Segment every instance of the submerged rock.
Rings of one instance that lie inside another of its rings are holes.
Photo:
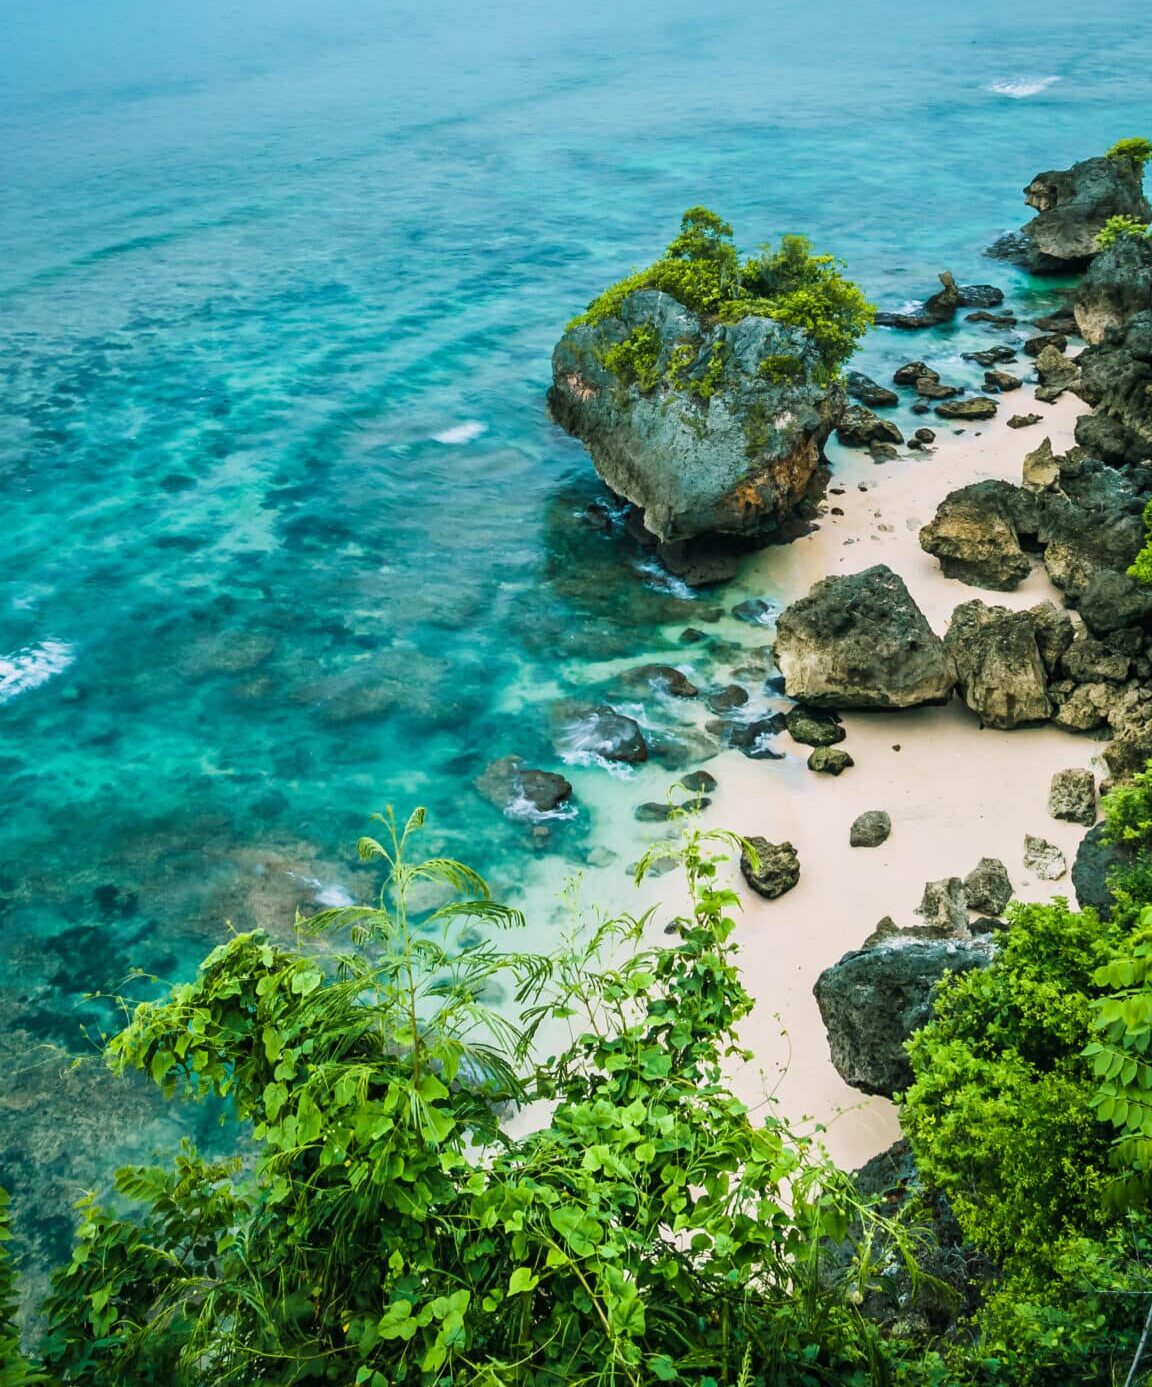
[[[903,934],[889,934],[870,948],[848,953],[820,975],[813,989],[827,1033],[833,1065],[846,1083],[866,1093],[890,1097],[909,1086],[913,1075],[904,1047],[907,1040],[931,1018],[934,990],[944,976],[986,966],[993,958],[993,947],[985,940],[962,941],[953,939],[918,940]]]
[[[1078,162],[1068,169],[1038,173],[1025,190],[1025,201],[1039,214],[1022,227],[1014,246],[1006,243],[1007,258],[1021,259],[1033,272],[1062,272],[1082,266],[1098,253],[1096,237],[1108,219],[1117,215],[1133,216],[1144,222],[1152,221],[1152,211],[1142,192],[1142,169],[1134,160],[1097,157]]]
[[[1050,719],[1053,709],[1047,693],[1047,674],[1039,649],[1030,615],[974,600],[956,608],[944,643],[954,662],[962,698],[985,726],[1005,729]]]
[[[926,300],[922,309],[911,313],[895,312],[878,312],[875,316],[875,325],[894,327],[906,330],[917,330],[936,326],[953,318],[961,302],[961,293],[951,272],[945,271],[939,275],[942,288]],[[971,286],[976,291],[983,286]]]
[[[1005,296],[1003,290],[993,285],[969,285],[960,287],[958,291],[958,303],[960,307],[984,309],[996,307],[1003,303]]]
[[[557,742],[561,749],[571,754],[599,757],[603,760],[635,764],[648,760],[648,748],[638,722],[607,705],[579,708],[561,708]]]
[[[646,528],[662,542],[711,533],[758,536],[772,532],[801,500],[821,460],[821,449],[844,405],[841,387],[818,385],[819,359],[813,342],[805,333],[765,317],[748,317],[733,323],[707,321],[661,291],[644,288],[625,296],[616,314],[595,325],[576,322],[553,350],[553,382],[547,401],[554,421],[585,444],[606,486],[641,510]],[[625,341],[649,341],[655,346],[643,380],[621,378],[605,365],[605,355]],[[765,359],[795,362],[790,380],[774,380],[760,370]]]
[[[660,692],[679,698],[695,698],[699,691],[682,671],[672,666],[657,664],[647,664],[625,673],[624,682],[634,685],[648,685]]]
[[[776,899],[795,887],[800,877],[800,864],[796,850],[790,842],[774,844],[759,836],[746,839],[753,850],[756,859],[744,848],[740,861],[741,872],[751,889],[766,899]]]
[[[573,787],[564,777],[555,773],[528,767],[520,757],[512,755],[492,762],[476,782],[476,788],[483,797],[508,815],[550,814],[568,801],[572,794]]]
[[[952,420],[961,420],[972,421],[990,419],[997,413],[998,405],[996,401],[986,396],[975,396],[967,399],[946,401],[936,407],[935,412],[940,417]]]
[[[911,597],[902,579],[880,564],[856,575],[827,577],[782,613],[777,624],[776,657],[789,696],[817,707],[846,708],[901,708],[948,701],[955,685],[955,671],[941,641]]]
[[[845,387],[849,398],[871,408],[890,407],[899,404],[899,396],[893,391],[875,381],[866,375],[855,371],[848,371],[845,376]]]
[[[1076,323],[1080,333],[1089,344],[1101,343],[1109,329],[1123,327],[1135,313],[1152,309],[1152,238],[1145,236],[1120,236],[1114,243],[1096,257],[1078,286],[1074,307]]]

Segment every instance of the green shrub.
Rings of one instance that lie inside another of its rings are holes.
[[[1140,929],[1124,949],[1097,970],[1095,982],[1109,993],[1096,1004],[1095,1026],[1100,1036],[1084,1049],[1100,1084],[1091,1102],[1099,1120],[1115,1129],[1111,1155],[1117,1174],[1108,1192],[1109,1200],[1118,1208],[1147,1204],[1152,1191],[1152,1061],[1148,1057],[1152,1039],[1152,905],[1141,913]]]
[[[1107,220],[1095,239],[1098,247],[1102,250],[1106,250],[1120,239],[1135,237],[1148,237],[1152,232],[1152,227],[1134,217],[1127,215],[1114,215]]]
[[[1107,158],[1118,160],[1130,160],[1142,168],[1152,157],[1152,141],[1142,137],[1130,137],[1116,142],[1107,152]]]
[[[1147,538],[1147,542],[1128,570],[1129,575],[1144,583],[1152,584],[1152,499],[1145,506],[1143,516]]]
[[[621,342],[605,350],[601,357],[603,364],[625,385],[636,384],[641,391],[651,391],[659,382],[661,377],[659,363],[662,347],[661,336],[653,323],[640,324]]]
[[[1003,1265],[1012,1284],[1041,1284],[1053,1249],[1066,1236],[1099,1230],[1105,1217],[1100,1197],[1107,1182],[1107,1142],[1089,1107],[1094,1085],[1083,1051],[1091,1036],[1096,971],[1120,936],[1114,926],[1102,924],[1093,911],[1074,912],[1061,900],[1049,905],[1012,905],[1000,952],[989,967],[947,979],[940,986],[933,1020],[907,1046],[916,1079],[902,1100],[902,1121],[926,1184],[947,1194],[964,1234],[974,1246]]]
[[[731,226],[705,207],[693,207],[684,213],[680,231],[659,261],[609,288],[568,326],[595,325],[619,314],[625,299],[636,290],[656,288],[708,320],[736,322],[750,316],[762,316],[803,331],[811,338],[818,357],[817,375],[824,381],[833,380],[873,320],[874,310],[857,287],[841,275],[834,256],[814,254],[806,237],[784,236],[777,252],[766,247],[760,256],[740,263]]]
[[[32,1371],[20,1349],[20,1339],[16,1324],[16,1278],[7,1245],[11,1236],[8,1211],[9,1195],[0,1187],[0,1387],[30,1387],[34,1384],[46,1383],[47,1379]]]
[[[196,980],[139,1009],[110,1049],[118,1070],[141,1069],[169,1094],[229,1096],[259,1151],[253,1169],[208,1164],[186,1150],[171,1168],[121,1171],[119,1188],[143,1207],[132,1217],[114,1218],[87,1202],[73,1261],[55,1277],[43,1355],[60,1383],[99,1387],[248,1387],[251,1383],[426,1387],[454,1382],[490,1387],[650,1387],[654,1382],[792,1387],[886,1382],[892,1353],[855,1307],[901,1254],[905,1239],[862,1207],[849,1182],[770,1111],[751,1112],[726,1086],[724,1061],[746,1058],[735,1031],[752,1006],[733,961],[734,894],[720,884],[712,843],[729,835],[688,833],[682,854],[691,905],[668,948],[644,948],[645,918],[600,922],[587,942],[560,938],[547,956],[506,952],[480,935],[520,918],[492,902],[478,876],[451,860],[413,861],[409,848],[421,814],[361,844],[361,855],[386,867],[378,904],[324,912],[306,929],[344,941],[334,957],[241,933],[208,956]],[[412,888],[431,883],[453,899],[425,918],[414,915]],[[520,1000],[518,1020],[492,1010],[484,999],[502,979]],[[501,1126],[504,1105],[538,1104],[518,1137]],[[553,1059],[534,1064],[528,1056],[549,1037],[571,1037]],[[857,1230],[856,1256],[832,1257],[851,1226]]]

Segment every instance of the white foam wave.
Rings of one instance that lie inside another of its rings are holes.
[[[314,898],[317,904],[326,908],[342,908],[351,906],[355,904],[354,898],[345,888],[339,885],[321,885]]]
[[[677,576],[670,573],[656,560],[644,560],[636,564],[636,570],[642,577],[647,587],[686,600],[694,600],[699,596],[698,592]]]
[[[0,658],[0,705],[41,685],[70,666],[75,658],[74,648],[70,643],[54,640],[46,640]]]
[[[325,884],[318,878],[302,875],[288,870],[285,875],[294,880],[298,880],[314,890],[314,902],[327,909],[344,908],[357,904],[351,894],[343,887],[337,884]]]
[[[994,82],[988,85],[984,90],[1016,99],[1022,99],[1041,93],[1062,79],[1058,76],[1052,75],[1044,77],[1033,77],[1019,76]]]
[[[487,432],[487,425],[481,421],[473,420],[468,420],[437,433],[433,435],[434,441],[447,445],[458,445],[470,442]]]
[[[570,800],[551,810],[541,810],[521,792],[508,801],[504,809],[505,816],[511,819],[520,820],[536,823],[545,823],[549,821],[574,819],[577,815],[577,807]]]

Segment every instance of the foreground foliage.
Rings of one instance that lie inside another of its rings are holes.
[[[1090,910],[1072,911],[1065,902],[1012,907],[1000,951],[988,969],[949,979],[940,986],[933,1020],[908,1045],[916,1082],[903,1098],[902,1119],[925,1183],[947,1195],[965,1237],[991,1260],[997,1273],[970,1328],[972,1340],[945,1355],[954,1381],[999,1384],[1134,1383],[1148,1378],[1139,1368],[1152,1306],[1152,1218],[1148,1210],[1152,1071],[1144,1060],[1152,1035],[1152,904],[1147,858],[1152,848],[1152,769],[1103,800],[1107,837],[1129,854],[1110,880],[1115,906],[1107,922]]]
[[[260,1151],[252,1171],[183,1151],[171,1165],[120,1171],[117,1187],[138,1211],[120,1218],[87,1201],[72,1262],[56,1276],[42,1358],[56,1381],[97,1387],[324,1382],[346,1384],[808,1383],[881,1381],[879,1339],[855,1306],[901,1250],[901,1238],[861,1207],[846,1179],[771,1114],[755,1118],[727,1087],[721,1065],[740,1051],[733,1030],[752,1005],[733,963],[733,894],[719,885],[707,837],[692,833],[683,852],[692,907],[669,948],[643,948],[644,918],[600,922],[587,943],[570,942],[549,957],[501,952],[477,929],[518,922],[468,869],[442,858],[414,864],[408,854],[421,817],[359,846],[387,872],[378,905],[330,911],[307,922],[308,931],[351,941],[328,967],[310,950],[287,951],[260,934],[241,934],[209,955],[196,980],[137,1010],[110,1050],[117,1068],[141,1068],[170,1095],[229,1097]],[[517,1104],[547,1102],[545,1123],[514,1137],[500,1123]],[[484,1001],[498,978],[515,986],[522,1018],[513,1023]],[[453,898],[431,914],[413,914],[413,893],[432,884]],[[529,1064],[531,1049],[562,1035],[570,1038],[548,1063]],[[856,1253],[829,1255],[853,1224]]]
[[[618,315],[625,298],[637,290],[657,288],[704,318],[733,323],[749,316],[763,316],[804,331],[816,346],[823,380],[832,381],[874,319],[874,310],[858,287],[841,275],[834,256],[813,253],[810,241],[799,235],[784,235],[777,251],[765,246],[759,256],[742,261],[733,242],[733,228],[706,207],[693,207],[684,213],[680,231],[657,262],[607,289],[570,325],[597,324]],[[660,378],[655,369],[661,343],[651,326],[641,325],[624,344],[610,349],[604,364],[628,381],[650,390]],[[784,367],[769,358],[765,374],[778,370],[794,371],[800,363],[788,356]]]

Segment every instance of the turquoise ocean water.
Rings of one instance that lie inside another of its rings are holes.
[[[46,1252],[65,1235],[64,1198],[193,1119],[168,1115],[138,1091],[63,1070],[111,1010],[84,995],[117,988],[130,966],[182,978],[231,922],[285,927],[297,905],[360,898],[368,886],[350,850],[371,809],[427,804],[441,845],[472,860],[513,896],[547,856],[566,872],[596,853],[596,803],[632,787],[595,766],[573,768],[581,810],[542,838],[493,810],[472,787],[488,760],[511,751],[556,769],[548,703],[586,686],[599,661],[653,659],[725,601],[668,582],[630,541],[580,523],[598,488],[582,450],[545,419],[550,350],[565,321],[606,283],[655,257],[688,205],[704,202],[732,219],[743,247],[804,230],[887,307],[929,291],[940,268],[1030,294],[1022,275],[980,257],[984,244],[1025,217],[1020,190],[1034,172],[1098,152],[1120,136],[1152,133],[1151,25],[1145,0],[1026,7],[868,3],[622,6],[591,0],[574,11],[521,4],[267,3],[5,0],[0,15],[0,895],[0,1181],[15,1188],[25,1237]],[[878,373],[918,348],[876,332],[860,362]]]

